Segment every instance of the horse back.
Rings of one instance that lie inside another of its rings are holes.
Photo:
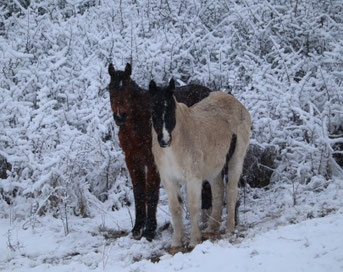
[[[201,115],[206,117],[210,119],[215,119],[219,117],[226,119],[232,125],[237,126],[242,123],[247,124],[250,128],[251,122],[251,118],[249,113],[247,109],[234,97],[221,91],[214,91],[216,92],[211,92],[209,96],[190,108],[194,115]]]
[[[211,150],[207,150],[207,148],[214,149],[213,143],[218,143],[218,149],[215,153],[221,153],[226,154],[229,150],[232,136],[236,134],[238,147],[245,145],[249,142],[251,123],[251,117],[247,109],[235,98],[233,96],[220,91],[213,92],[206,98],[188,109],[192,121],[187,124],[193,134],[199,134],[194,138],[203,139],[198,143],[196,144],[198,149],[204,149],[202,153],[207,154],[211,153]]]

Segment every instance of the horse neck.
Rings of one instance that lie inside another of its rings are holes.
[[[175,112],[176,124],[172,134],[174,143],[179,145],[179,141],[183,138],[185,138],[185,134],[189,133],[189,131],[193,131],[192,130],[190,126],[192,126],[192,122],[189,109],[186,105],[182,103],[178,103],[174,97],[176,107],[175,108]]]

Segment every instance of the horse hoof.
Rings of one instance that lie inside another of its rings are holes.
[[[215,240],[220,239],[220,233],[214,232],[204,232],[202,235],[202,241],[209,240]]]
[[[142,239],[141,238],[141,235],[140,235],[136,233],[132,233],[132,235],[133,239],[138,240]]]
[[[205,240],[211,239],[215,237],[215,233],[213,232],[205,232],[202,234],[202,238],[203,242]]]
[[[133,229],[135,230],[132,230],[132,235],[133,239],[138,240],[140,240],[142,237],[142,231],[141,229],[137,230]]]
[[[154,239],[155,235],[155,232],[153,231],[144,231],[143,236],[144,237],[150,242]]]
[[[195,246],[188,245],[186,248],[185,252],[188,253],[192,251],[195,247]]]
[[[169,254],[174,255],[179,252],[182,252],[182,247],[171,247],[168,252]]]

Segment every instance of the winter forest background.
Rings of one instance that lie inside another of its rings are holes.
[[[0,190],[0,217],[33,225],[43,217],[52,215],[60,220],[64,233],[68,235],[71,225],[70,220],[79,220],[132,207],[133,201],[131,186],[118,140],[109,102],[107,66],[111,61],[117,69],[123,70],[126,63],[132,63],[134,81],[145,89],[152,78],[163,85],[173,76],[179,84],[198,83],[216,90],[222,89],[233,94],[248,108],[253,120],[251,143],[243,178],[247,186],[241,188],[241,213],[251,213],[260,218],[273,218],[287,213],[286,223],[295,223],[307,218],[320,217],[338,210],[343,202],[337,195],[342,194],[343,138],[343,4],[341,0],[320,1],[308,0],[235,0],[201,1],[169,0],[87,0],[16,0],[10,1],[0,0],[0,165],[1,169]],[[161,202],[167,197],[161,189]],[[16,251],[15,244],[8,242],[11,247]]]

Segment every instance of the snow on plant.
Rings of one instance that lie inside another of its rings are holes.
[[[342,78],[343,62],[342,25],[343,11],[339,0],[322,3],[297,1],[189,1],[39,1],[3,2],[0,12],[0,71],[1,75],[0,88],[1,117],[0,122],[0,153],[12,164],[12,171],[7,179],[0,181],[0,193],[10,195],[13,213],[19,217],[50,212],[59,217],[66,212],[89,216],[95,212],[116,209],[133,202],[124,161],[117,138],[117,128],[113,123],[107,90],[108,81],[107,64],[112,61],[117,69],[122,69],[128,61],[133,64],[133,79],[144,88],[152,78],[161,83],[166,82],[173,76],[180,84],[199,83],[216,89],[223,88],[230,91],[245,104],[253,118],[252,143],[265,147],[276,147],[278,159],[272,181],[274,186],[289,183],[294,205],[297,201],[297,191],[318,178],[324,183],[342,170],[332,157],[343,152],[336,147],[342,142]],[[0,205],[6,207],[5,201],[0,200]]]

